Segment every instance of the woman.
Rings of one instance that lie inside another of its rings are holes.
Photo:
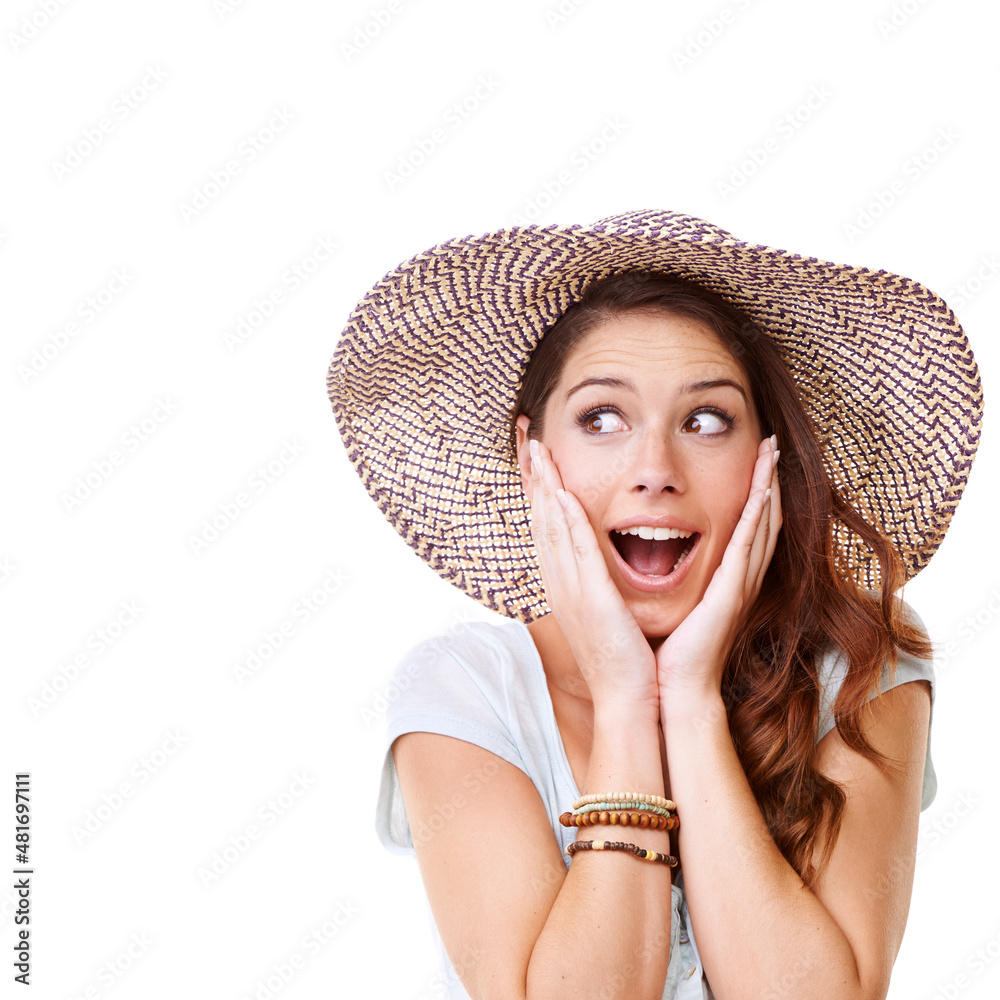
[[[979,383],[967,344],[947,306],[914,282],[745,245],[707,223],[674,213],[633,213],[583,229],[516,230],[447,244],[415,258],[375,287],[355,313],[331,366],[330,395],[353,462],[395,527],[438,572],[515,622],[469,626],[420,645],[400,664],[380,801],[379,832],[389,849],[416,851],[449,975],[450,995],[475,997],[884,997],[909,908],[919,812],[935,792],[928,740],[933,679],[926,636],[895,591],[931,558],[961,493],[978,437]],[[513,454],[505,453],[501,409],[510,416]]]

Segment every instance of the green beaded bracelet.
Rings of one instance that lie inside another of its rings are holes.
[[[573,808],[578,809],[590,804],[606,800],[615,802],[630,801],[637,801],[644,804],[662,807],[668,809],[675,809],[676,805],[673,801],[658,795],[632,792],[599,793],[592,793],[583,796],[573,803]]]
[[[671,810],[661,806],[635,800],[613,800],[586,804],[574,810],[574,816],[595,811],[626,811],[635,810],[652,812],[658,815],[667,816],[673,815]]]

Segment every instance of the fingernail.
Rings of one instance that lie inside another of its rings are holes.
[[[780,451],[773,451],[772,460],[772,471],[776,467],[780,455]]]
[[[567,506],[568,502],[565,491],[562,489],[557,489],[556,494],[559,501],[564,508],[564,510]]]
[[[772,449],[777,449],[777,439],[775,434],[772,434],[770,438]]]
[[[529,450],[532,460],[538,460],[539,456],[538,443],[536,439],[529,439]]]
[[[771,495],[772,490],[769,488],[765,491],[764,498],[764,502],[766,503],[769,499]]]

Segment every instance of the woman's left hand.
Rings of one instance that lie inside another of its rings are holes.
[[[751,482],[749,497],[723,557],[701,601],[659,647],[656,654],[661,710],[667,709],[672,698],[719,694],[726,660],[747,612],[759,594],[765,573],[773,555],[782,521],[776,450],[771,437],[761,442]]]

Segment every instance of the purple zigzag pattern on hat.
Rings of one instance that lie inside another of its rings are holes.
[[[605,219],[593,226],[516,228],[449,241],[414,257],[383,277],[354,310],[331,362],[327,391],[350,459],[372,497],[412,548],[444,577],[499,612],[528,620],[546,611],[528,528],[528,511],[507,448],[504,422],[532,347],[547,327],[568,309],[589,281],[621,270],[660,270],[700,282],[743,309],[780,347],[818,426],[829,473],[868,518],[890,533],[912,575],[925,565],[943,536],[979,443],[982,394],[978,373],[963,333],[946,304],[920,284],[885,271],[849,267],[737,240],[723,229],[679,213],[644,211]],[[873,586],[875,567],[841,525],[841,546],[861,583]],[[879,406],[879,431],[867,425],[871,405]],[[842,376],[857,371],[857,382]]]

